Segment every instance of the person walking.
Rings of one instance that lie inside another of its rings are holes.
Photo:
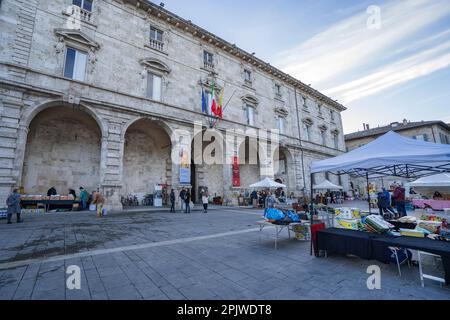
[[[189,191],[186,191],[184,198],[185,208],[185,213],[191,213],[190,207],[191,195]]]
[[[180,192],[179,197],[181,200],[181,212],[186,209],[184,207],[185,201],[186,190],[185,188],[181,188],[183,189]]]
[[[13,214],[16,214],[17,218],[17,223],[22,223],[23,221],[20,216],[21,215],[20,198],[20,194],[18,193],[18,189],[14,189],[12,193],[8,197],[6,202],[7,206],[7,224],[12,224],[11,219]]]
[[[208,205],[209,201],[209,197],[207,192],[203,192],[202,195],[202,200],[204,211],[204,213],[207,213]]]
[[[93,204],[95,204],[97,209],[97,215],[100,219],[103,215],[103,208],[105,201],[105,200],[102,194],[98,191],[94,194]]]
[[[377,193],[377,205],[379,209],[379,215],[383,217],[384,217],[384,214],[387,213],[388,200],[384,191],[381,191]]]
[[[79,188],[80,192],[80,199],[82,206],[82,210],[86,210],[87,209],[88,195],[87,191],[82,187]]]
[[[174,189],[171,189],[171,192],[169,197],[170,197],[171,208],[170,209],[170,213],[175,213],[175,194]]]
[[[398,185],[395,190],[394,193],[393,198],[395,202],[399,218],[403,217],[407,215],[406,209],[405,198],[405,189],[400,185]]]

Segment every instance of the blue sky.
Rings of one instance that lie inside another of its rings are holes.
[[[394,1],[328,0],[223,0],[219,1],[205,0],[164,0],[165,8],[187,19],[250,52],[255,52],[257,56],[344,104],[348,109],[343,115],[345,133],[362,130],[362,123],[367,123],[374,127],[405,119],[412,121],[429,120],[442,120],[450,123],[450,32],[450,0],[398,0]],[[380,29],[367,28],[367,22],[371,17],[366,8],[374,5],[380,9]]]

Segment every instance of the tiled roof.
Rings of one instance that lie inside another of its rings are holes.
[[[394,123],[386,126],[374,128],[368,130],[351,133],[345,135],[345,141],[358,139],[366,137],[382,135],[390,131],[395,131],[395,132],[414,128],[425,127],[435,125],[440,125],[446,129],[450,131],[450,126],[442,121],[423,121],[419,122],[409,122],[405,124],[401,123]]]

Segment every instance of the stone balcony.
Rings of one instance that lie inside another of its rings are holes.
[[[160,41],[152,39],[150,39],[149,47],[152,49],[159,51],[164,52],[164,43]]]
[[[77,6],[73,5],[70,10],[71,10],[70,15],[75,17],[84,22],[91,23],[93,23],[93,17],[92,12],[84,9]]]

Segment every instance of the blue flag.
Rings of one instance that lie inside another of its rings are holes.
[[[205,93],[203,87],[202,90],[202,112],[205,113],[207,112],[207,103]]]

